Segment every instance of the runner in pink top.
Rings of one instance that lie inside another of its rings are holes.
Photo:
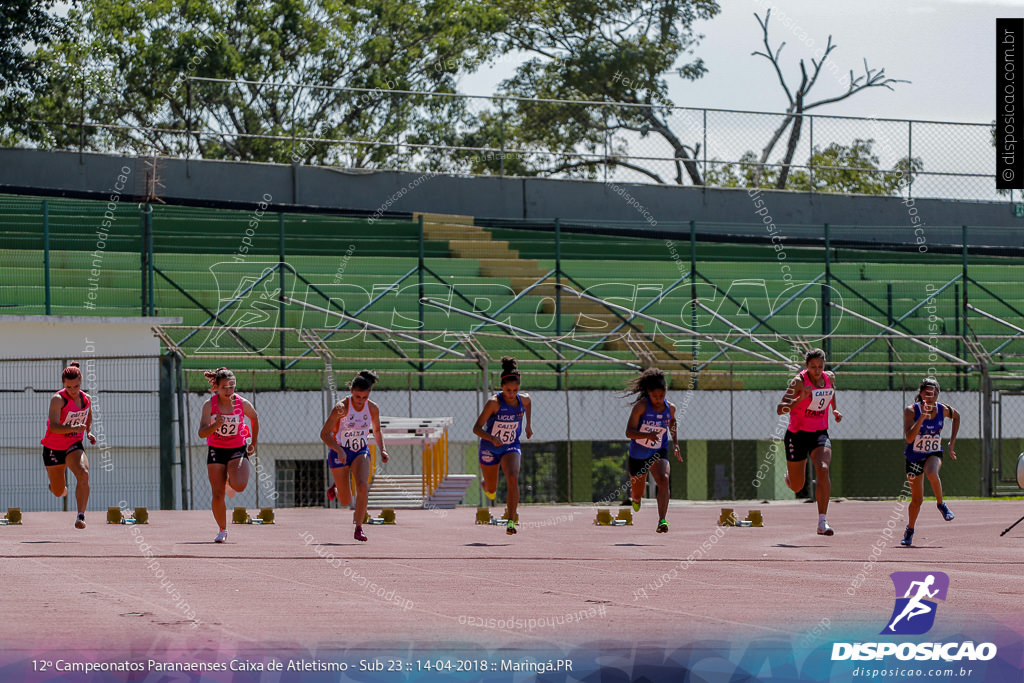
[[[825,354],[821,349],[813,349],[805,355],[806,368],[793,378],[777,407],[777,415],[789,414],[789,426],[784,440],[787,462],[786,484],[796,493],[804,487],[806,467],[805,461],[810,457],[816,472],[816,498],[819,516],[817,531],[819,535],[833,536],[835,530],[825,521],[831,490],[829,471],[832,453],[828,430],[828,414],[830,409],[838,424],[843,417],[837,408],[835,393],[835,374],[824,370]]]
[[[82,440],[85,435],[93,446],[97,441],[91,431],[92,422],[91,401],[87,394],[81,391],[82,375],[79,362],[72,362],[62,372],[63,388],[51,397],[45,434],[41,442],[43,446],[43,458],[49,480],[49,489],[57,498],[67,495],[65,468],[70,468],[77,480],[76,491],[77,513],[75,528],[86,529],[85,513],[90,491],[88,461]]]
[[[258,416],[251,403],[235,393],[236,380],[234,374],[224,366],[215,371],[205,372],[215,396],[204,403],[198,434],[200,438],[205,438],[209,447],[208,454],[208,474],[212,489],[212,511],[220,530],[215,539],[216,544],[227,540],[225,492],[230,497],[246,489],[250,474],[249,455],[255,457],[259,430]],[[247,443],[250,431],[244,420],[247,416],[251,424],[251,440]]]

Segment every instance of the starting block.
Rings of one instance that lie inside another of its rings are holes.
[[[232,520],[232,524],[254,524],[267,525],[276,523],[273,508],[267,507],[260,508],[259,514],[254,518],[249,516],[245,507],[235,507],[233,511]]]
[[[396,518],[394,509],[388,508],[383,508],[379,517],[373,518],[367,513],[364,519],[364,524],[377,525],[388,524],[392,525],[396,524]]]
[[[738,524],[733,508],[722,508],[719,520],[718,521],[718,526],[737,526]]]
[[[610,510],[606,509],[598,509],[594,524],[598,526],[619,526],[632,525],[632,512],[627,508],[620,510],[617,517],[612,519]]]
[[[20,508],[8,508],[7,514],[0,518],[0,525],[22,525],[22,516]]]
[[[148,524],[148,510],[144,507],[136,507],[132,517],[125,517],[120,507],[108,507],[107,520],[107,524],[126,524],[130,525],[141,524]]]
[[[764,527],[763,517],[761,511],[755,509],[749,511],[747,517],[745,521],[749,522],[752,527]]]
[[[482,524],[504,526],[508,524],[507,508],[500,519],[493,517],[490,513],[490,508],[484,507],[478,507],[475,522],[477,524]],[[519,516],[517,512],[515,521],[519,523]]]
[[[621,507],[615,520],[613,520],[613,525],[633,525],[633,519],[631,507]]]

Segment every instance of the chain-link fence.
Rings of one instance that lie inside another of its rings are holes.
[[[171,354],[158,358],[83,358],[83,389],[93,397],[95,446],[85,445],[91,466],[91,510],[118,505],[204,509],[210,505],[205,443],[197,435],[203,404],[212,398],[199,371],[181,369]],[[780,443],[788,422],[776,414],[776,406],[795,370],[778,365],[771,372],[734,362],[715,365],[723,380],[717,387],[699,388],[699,374],[670,369],[668,400],[675,404],[683,462],[671,460],[671,497],[694,500],[792,499],[781,479],[786,467]],[[524,438],[520,485],[523,503],[617,503],[627,496],[625,429],[632,401],[621,390],[636,371],[603,370],[600,377],[610,388],[596,389],[586,370],[562,370],[559,388],[534,388],[548,370],[526,363],[521,390],[531,394],[533,439]],[[319,433],[334,399],[345,395],[351,373],[320,364],[317,389],[279,390],[277,382],[262,382],[256,370],[236,372],[237,391],[251,402],[259,414],[259,449],[248,488],[228,504],[250,507],[324,506],[331,481]],[[905,367],[892,374],[837,370],[837,405],[844,418],[829,427],[833,443],[832,490],[834,497],[890,497],[899,495],[904,475],[903,409],[913,401],[923,374]],[[1024,377],[992,377],[984,362],[963,373],[946,363],[936,375],[943,389],[939,400],[961,413],[955,460],[947,457],[941,473],[947,496],[1015,493],[1016,456],[1024,447]],[[69,475],[69,499],[57,499],[48,492],[46,474],[39,458],[47,408],[66,359],[0,361],[0,399],[9,424],[0,442],[0,504],[29,510],[61,510],[74,499],[75,479]],[[493,368],[483,367],[463,384],[476,383],[477,390],[419,390],[416,376],[378,364],[383,382],[371,395],[386,417],[451,417],[446,473],[476,475],[478,442],[471,429],[487,398],[496,393],[500,378]],[[425,473],[421,446],[391,446],[388,464],[375,460],[378,480]],[[488,504],[474,484],[463,499],[466,504]],[[855,377],[882,389],[851,389]],[[743,389],[760,378],[765,389]],[[981,389],[955,390],[956,381]],[[499,501],[506,489],[501,478]],[[217,366],[231,361],[213,358]],[[951,435],[947,425],[944,446]]]
[[[143,121],[130,117],[117,121],[39,121],[7,122],[22,135],[22,144],[49,148],[281,163],[308,163],[355,168],[421,171],[439,173],[545,177],[723,187],[767,187],[804,191],[999,201],[994,183],[995,153],[991,124],[768,113],[607,102],[550,100],[221,80],[193,77],[178,93],[180,101]],[[235,126],[223,103],[251,99],[274,103],[275,117],[246,117]]]

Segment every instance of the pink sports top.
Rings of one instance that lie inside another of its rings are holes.
[[[248,427],[245,423],[241,397],[234,393],[234,406],[232,414],[224,414],[224,420],[214,433],[207,437],[207,444],[212,447],[225,448],[237,448],[246,446],[250,432]],[[220,412],[219,405],[219,396],[214,395],[211,400],[211,416],[215,418]]]
[[[80,400],[82,404],[81,408],[72,401],[66,389],[62,389],[56,393],[63,398],[64,402],[60,415],[60,425],[67,427],[82,427],[83,431],[61,434],[53,433],[50,429],[50,423],[47,419],[47,430],[40,443],[49,448],[62,451],[66,450],[82,439],[91,407],[90,398],[83,392],[79,392]]]
[[[832,382],[827,373],[822,374],[826,385],[822,388],[814,386],[809,379],[806,368],[798,374],[803,381],[803,385],[812,387],[812,395],[807,399],[791,406],[788,431],[793,432],[801,431],[808,432],[827,430],[829,421],[829,407],[834,400],[835,392]]]

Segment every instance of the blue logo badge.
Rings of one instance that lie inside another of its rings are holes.
[[[882,634],[918,635],[923,634],[930,630],[934,623],[938,600],[946,600],[949,584],[949,578],[945,573],[936,571],[928,572],[895,572],[889,575],[893,581],[896,597],[893,612]]]

